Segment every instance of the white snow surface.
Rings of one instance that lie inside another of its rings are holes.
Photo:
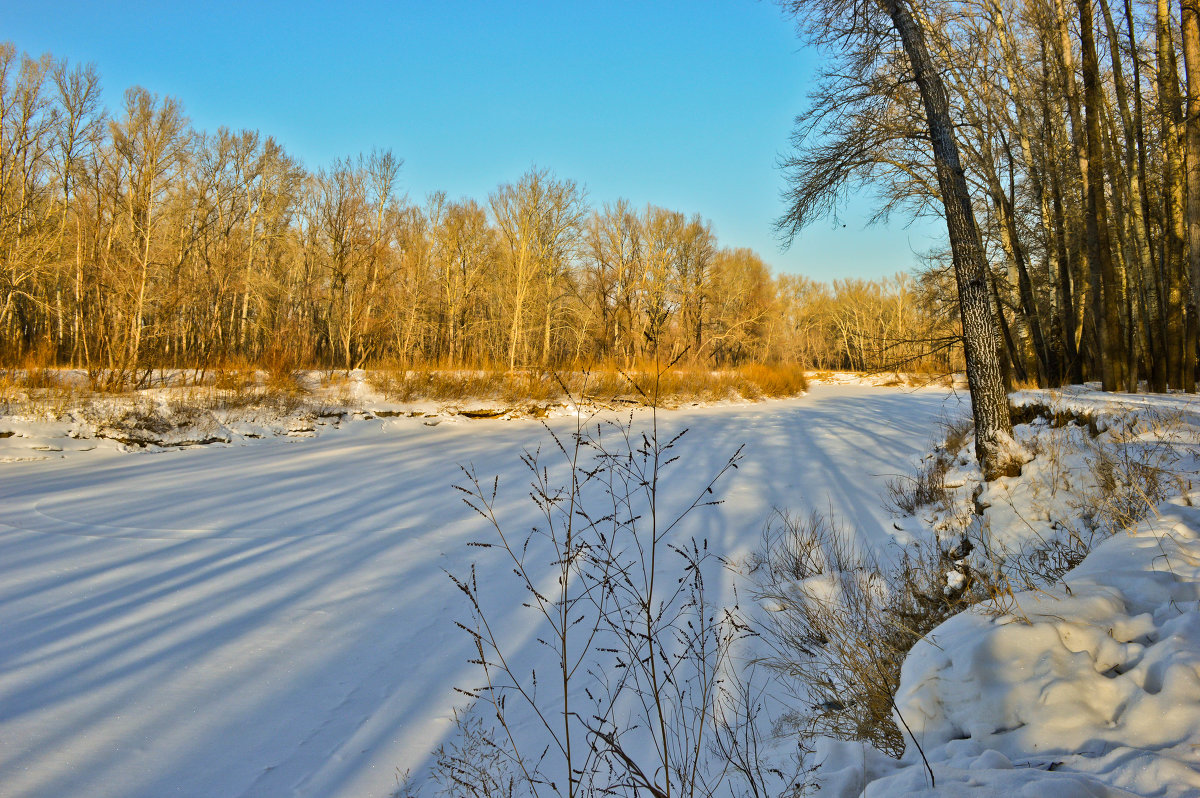
[[[1037,453],[1018,477],[996,480],[978,494],[993,545],[1011,554],[1070,533],[1099,540],[1084,561],[1049,588],[1016,593],[949,619],[916,645],[905,661],[895,705],[909,745],[900,761],[893,760],[861,743],[822,740],[814,756],[821,798],[927,796],[1200,796],[1200,517],[1197,466],[1200,455],[1200,401],[1194,396],[1104,394],[1085,387],[1055,391],[1024,391],[1013,402],[1088,415],[1095,432],[1073,421],[1055,430],[1044,421],[1016,427],[1016,440]],[[1096,464],[1103,450],[1120,467],[1161,469],[1171,496],[1163,503],[1134,491],[1132,498],[1149,501],[1147,519],[1127,529],[1104,528],[1104,507],[1131,501],[1096,483]],[[952,464],[945,483],[957,491],[957,504],[966,503],[979,479],[978,467],[965,457]],[[927,508],[915,520],[939,531],[963,508]]]
[[[463,573],[477,552],[465,545],[488,534],[450,486],[462,480],[458,464],[472,464],[483,478],[500,475],[499,513],[516,529],[535,523],[520,452],[549,442],[538,421],[462,421],[430,427],[419,417],[351,421],[307,439],[279,437],[179,449],[122,452],[114,444],[38,462],[0,462],[0,796],[158,798],[162,796],[390,796],[400,771],[426,772],[432,750],[451,732],[457,685],[473,685],[472,645],[452,621],[466,616],[464,602],[444,571]],[[745,460],[720,492],[725,503],[696,516],[684,534],[703,536],[719,554],[736,559],[756,548],[764,521],[774,506],[831,511],[857,529],[864,545],[882,549],[908,540],[883,510],[884,483],[927,449],[943,416],[962,413],[966,397],[943,390],[819,385],[803,398],[748,405],[688,408],[659,415],[663,435],[690,428],[676,449],[681,459],[664,487],[663,504],[683,502],[745,442]],[[496,586],[489,605],[504,636],[532,656],[535,645],[519,589],[505,589],[508,567],[497,561],[479,571],[480,583]],[[92,444],[62,437],[42,427],[40,445],[84,450]],[[1169,647],[1142,658],[1147,664],[1176,661]],[[571,418],[553,418],[548,425],[562,435],[574,429]],[[940,701],[930,689],[903,699],[907,703]],[[1120,628],[1126,637],[1148,625],[1138,620]],[[1173,685],[1174,665],[1153,677]],[[646,426],[650,414],[638,411],[633,426]],[[1171,635],[1165,615],[1156,630]],[[928,735],[948,733],[931,722]]]
[[[932,781],[917,748],[910,744],[899,763],[856,744],[827,742],[821,752],[822,798],[833,796],[1194,796],[1200,794],[1200,556],[1200,509],[1175,505],[1153,522],[1104,541],[1066,579],[1066,588],[1016,594],[1007,613],[969,612],[953,617],[915,647],[905,661],[896,706],[933,770]]]

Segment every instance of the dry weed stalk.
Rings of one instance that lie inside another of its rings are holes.
[[[675,367],[663,373],[652,364],[635,364],[627,368],[610,364],[576,370],[517,370],[429,368],[386,368],[369,372],[369,378],[376,389],[395,401],[440,401],[495,400],[513,403],[561,400],[566,394],[604,406],[616,404],[649,404],[649,400],[637,392],[635,385],[656,385],[654,402],[660,407],[687,401],[716,401],[728,399],[758,399],[794,396],[805,391],[807,384],[803,371],[798,368],[758,365],[722,370]]]
[[[699,489],[682,509],[667,512],[660,506],[664,478],[677,459],[674,449],[685,432],[661,439],[655,412],[647,432],[636,430],[631,422],[602,422],[580,415],[568,440],[551,432],[548,450],[568,476],[558,483],[543,451],[526,452],[523,459],[532,477],[530,495],[539,510],[540,524],[526,535],[515,535],[497,514],[498,485],[465,468],[465,483],[458,488],[495,534],[472,545],[505,558],[541,630],[537,639],[555,666],[551,676],[519,667],[507,642],[499,636],[474,565],[469,574],[451,577],[468,600],[472,619],[459,625],[474,641],[483,684],[462,690],[485,715],[465,714],[459,727],[468,742],[439,750],[435,776],[448,794],[592,795],[711,796],[748,779],[755,795],[767,792],[758,758],[755,703],[735,690],[740,681],[730,679],[732,649],[748,631],[732,610],[715,605],[706,581],[719,561],[703,540],[681,534],[680,526],[691,514],[718,503],[713,489],[739,464],[740,448]],[[470,765],[477,750],[486,750],[513,780],[495,785]],[[648,387],[634,386],[656,408],[660,379]],[[547,551],[554,579],[546,582],[539,553]],[[530,724],[541,729],[542,742],[531,744],[527,735]]]
[[[970,549],[965,540],[950,549],[927,546],[903,553],[899,563],[887,568],[869,554],[857,551],[852,533],[833,518],[816,513],[800,520],[780,511],[768,527],[757,556],[751,564],[756,599],[770,609],[762,632],[772,651],[762,662],[785,678],[792,687],[797,708],[788,722],[802,734],[866,741],[894,757],[903,752],[906,740],[895,718],[893,701],[905,655],[919,639],[952,615],[984,597],[980,577],[966,564]]]

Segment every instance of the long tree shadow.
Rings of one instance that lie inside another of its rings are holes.
[[[371,794],[392,786],[394,768],[428,771],[431,750],[452,731],[449,713],[459,700],[452,688],[476,683],[471,641],[452,626],[465,610],[444,572],[465,570],[474,556],[466,544],[485,533],[449,486],[460,480],[459,463],[473,463],[481,475],[502,474],[501,512],[515,529],[528,529],[537,519],[518,452],[549,442],[540,424],[518,423],[431,430],[415,424],[382,434],[370,427],[304,443],[108,459],[95,468],[71,465],[5,481],[3,506],[23,507],[23,529],[0,526],[0,630],[0,778],[13,795],[328,795]],[[724,489],[727,502],[699,515],[679,534],[708,538],[722,555],[744,550],[774,506],[831,506],[848,516],[873,546],[887,538],[878,504],[879,475],[902,469],[933,433],[944,395],[874,392],[838,398],[817,393],[799,402],[660,415],[664,435],[690,425],[661,498],[664,515],[677,510],[741,443],[747,444],[745,461]],[[507,583],[508,564],[480,561],[479,579],[494,590],[497,628],[522,668],[542,661],[535,624]],[[527,555],[553,573],[548,548]],[[550,427],[568,436],[573,422],[558,419]],[[567,474],[555,464],[551,478]]]

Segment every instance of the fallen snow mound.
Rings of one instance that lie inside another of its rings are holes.
[[[1163,506],[1160,518],[1102,542],[1053,590],[1015,594],[1001,613],[984,608],[954,616],[913,648],[905,662],[895,706],[925,755],[911,743],[899,762],[855,743],[823,741],[818,752],[822,798],[863,795],[878,798],[893,796],[1194,796],[1200,793],[1200,510],[1180,504]]]

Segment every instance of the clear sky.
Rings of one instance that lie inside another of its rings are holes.
[[[0,40],[12,41],[19,50],[95,63],[103,79],[106,106],[115,109],[125,88],[134,84],[179,98],[198,129],[252,128],[274,136],[310,169],[379,146],[405,159],[400,185],[415,202],[437,189],[483,201],[498,184],[515,180],[533,164],[584,184],[593,205],[626,197],[639,207],[649,202],[710,219],[722,245],[753,247],[774,269],[826,280],[847,276],[877,277],[913,267],[915,251],[927,249],[941,222],[866,227],[870,198],[855,199],[840,225],[820,221],[783,252],[770,226],[782,209],[783,176],[775,161],[786,150],[793,117],[802,109],[817,54],[803,49],[776,4],[755,0],[556,0],[317,2],[83,2],[7,0],[0,16]]]

